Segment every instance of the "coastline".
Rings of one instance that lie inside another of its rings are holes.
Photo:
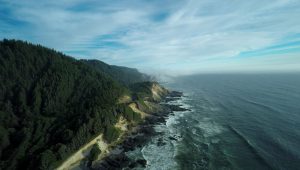
[[[145,117],[142,123],[138,124],[135,128],[135,130],[127,134],[122,142],[115,147],[107,156],[95,162],[88,168],[93,169],[119,169],[128,168],[130,169],[138,166],[141,167],[146,167],[148,161],[144,159],[131,160],[126,156],[126,152],[135,150],[135,148],[142,147],[151,140],[151,138],[159,133],[155,131],[154,126],[162,123],[166,123],[166,120],[171,113],[172,115],[174,111],[185,111],[190,110],[177,105],[167,104],[167,102],[178,100],[183,96],[183,92],[171,91],[167,95],[163,96],[159,104],[162,109],[160,111],[154,112]],[[156,145],[162,145],[165,143],[161,142]],[[169,137],[172,138],[174,137]]]
[[[136,167],[146,167],[147,163],[146,159],[130,160],[126,155],[126,153],[145,146],[152,138],[159,134],[154,128],[156,125],[165,124],[169,116],[174,114],[175,111],[186,111],[190,109],[183,108],[179,105],[172,104],[172,101],[180,100],[183,96],[182,92],[168,90],[156,82],[150,84],[146,84],[146,87],[149,88],[149,92],[141,98],[133,99],[133,96],[123,96],[119,101],[120,104],[124,103],[134,112],[139,114],[141,116],[141,120],[137,122],[130,122],[121,116],[115,126],[121,132],[118,139],[110,143],[104,140],[102,132],[92,140],[85,144],[63,162],[60,166],[55,169],[62,170],[70,169],[74,170],[105,169],[130,169]],[[93,146],[98,146],[100,152],[93,161],[89,159]],[[157,143],[157,146],[165,145],[163,141]],[[176,138],[170,137],[172,141]]]

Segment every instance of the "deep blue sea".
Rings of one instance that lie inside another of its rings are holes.
[[[260,169],[300,169],[300,74],[246,74],[236,75],[232,74],[224,75],[219,74],[217,75],[209,74],[211,75],[197,75],[181,77],[176,78],[166,84],[168,88],[184,92],[185,96],[181,99],[172,103],[191,109],[191,111],[180,112],[176,112],[168,118],[166,124],[160,124],[155,127],[156,131],[161,132],[161,134],[153,138],[145,147],[126,153],[134,159],[141,157],[147,160],[148,165],[145,169],[184,169],[188,170],[199,169],[247,169],[251,170]],[[159,146],[157,145],[158,141],[163,141],[165,145]]]

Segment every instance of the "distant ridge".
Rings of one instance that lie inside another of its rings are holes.
[[[104,73],[108,75],[113,79],[124,85],[128,86],[128,85],[139,82],[148,81],[151,79],[148,75],[140,73],[137,69],[133,68],[130,68],[121,66],[109,65],[99,60],[79,60],[81,61],[92,67],[96,70],[100,72]]]

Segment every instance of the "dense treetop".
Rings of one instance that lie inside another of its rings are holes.
[[[149,76],[145,74],[141,74],[137,69],[125,67],[110,65],[98,60],[80,60],[83,62],[94,68],[94,69],[98,71],[109,75],[110,77],[124,85],[128,86],[134,83],[146,81],[147,81],[151,78]]]
[[[116,100],[130,90],[126,87],[130,84],[147,79],[147,77],[136,70],[128,68],[115,66],[111,66],[99,61],[82,61],[74,59],[51,49],[21,41],[11,40],[0,41],[0,137],[0,169],[53,169],[63,160],[96,135],[103,133],[108,142],[114,141],[118,134],[118,130],[113,126],[121,114],[129,120],[136,120],[140,118],[127,105],[117,104]]]

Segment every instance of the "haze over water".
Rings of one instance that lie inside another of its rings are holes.
[[[276,74],[258,75],[200,75],[181,77],[170,83],[167,86],[175,90],[182,90],[186,96],[178,103],[191,109],[193,111],[177,112],[169,117],[166,125],[157,125],[156,130],[163,133],[155,138],[146,146],[141,151],[143,157],[147,160],[149,164],[146,169],[155,169],[159,168],[168,169],[172,168],[183,169],[298,169],[300,165],[300,74]],[[167,144],[162,146],[157,146],[157,143],[160,138]],[[178,141],[169,138],[174,136]]]

